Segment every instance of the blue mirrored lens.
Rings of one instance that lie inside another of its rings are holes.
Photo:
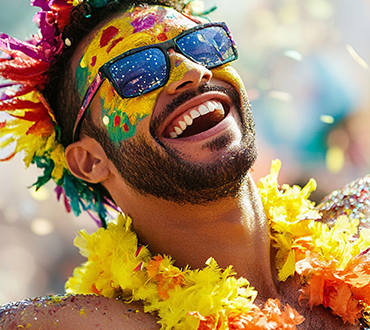
[[[165,56],[161,50],[157,48],[149,48],[123,58],[110,65],[109,69],[110,73],[123,97],[134,97],[153,90],[165,84],[167,75],[167,65]]]
[[[236,59],[236,57],[232,42],[224,29],[219,26],[213,26],[201,30],[195,31],[177,40],[177,45],[182,52],[187,56],[191,58],[195,61],[209,68],[212,68]]]

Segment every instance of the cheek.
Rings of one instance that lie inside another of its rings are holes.
[[[234,86],[243,96],[247,94],[246,93],[244,85],[241,78],[237,72],[234,68],[227,64],[226,65],[219,67],[215,69],[212,69],[213,77],[216,79],[222,80],[227,82]]]
[[[112,87],[111,87],[107,81],[101,88],[99,95],[101,101],[102,111],[101,110],[103,124],[106,128],[111,141],[118,144],[123,141],[134,136],[136,132],[136,127],[140,121],[151,114],[153,110],[159,93],[160,93],[161,89],[152,92],[140,97],[130,98],[123,99],[117,95]]]
[[[212,70],[213,76],[214,78],[225,81],[231,84],[239,93],[242,100],[248,100],[248,98],[246,90],[241,78],[235,69],[228,64],[225,65]]]

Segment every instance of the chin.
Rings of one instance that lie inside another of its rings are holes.
[[[223,156],[209,163],[197,163],[184,160],[177,150],[159,148],[149,143],[142,135],[124,142],[119,150],[108,156],[116,167],[125,181],[134,189],[144,195],[148,195],[181,204],[202,204],[217,201],[221,199],[237,196],[241,185],[249,170],[255,162],[257,154],[255,146],[246,135],[246,144],[232,148],[227,152],[227,156]],[[211,148],[218,148],[227,141],[227,137],[213,142],[217,144]]]

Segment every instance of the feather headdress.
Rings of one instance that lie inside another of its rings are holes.
[[[39,28],[39,33],[27,41],[21,41],[11,37],[4,33],[0,33],[0,111],[8,114],[7,119],[0,122],[0,151],[8,146],[13,151],[2,158],[0,153],[0,161],[7,161],[21,151],[24,155],[24,161],[27,168],[31,163],[44,171],[34,184],[36,190],[52,179],[57,184],[56,191],[58,200],[62,198],[68,212],[73,211],[75,215],[79,215],[82,211],[87,211],[99,225],[106,227],[106,220],[108,215],[107,206],[115,208],[112,202],[100,193],[95,186],[73,176],[67,166],[60,134],[61,130],[47,101],[43,96],[43,92],[50,79],[49,74],[49,68],[59,60],[65,48],[71,46],[71,41],[63,36],[63,32],[75,20],[74,13],[78,11],[88,20],[93,11],[99,11],[106,6],[123,3],[123,0],[31,0],[31,5],[42,8],[33,19]],[[194,14],[192,0],[174,0],[183,5],[183,11],[189,14]]]
[[[25,165],[35,164],[39,168],[43,170],[43,174],[38,178],[34,185],[38,189],[52,179],[57,184],[56,191],[58,200],[63,198],[67,211],[73,211],[75,215],[79,215],[84,209],[100,224],[106,227],[107,205],[112,206],[112,203],[99,193],[94,187],[72,175],[67,167],[64,154],[64,148],[59,141],[60,129],[51,109],[43,96],[42,92],[48,82],[48,70],[52,64],[56,62],[62,53],[64,47],[68,45],[69,39],[63,40],[62,34],[63,30],[70,21],[71,12],[77,6],[82,5],[84,1],[70,0],[32,0],[30,5],[42,8],[34,17],[34,22],[39,26],[39,33],[27,41],[21,41],[4,34],[0,34],[0,50],[4,53],[0,59],[0,77],[4,79],[0,80],[0,111],[5,112],[9,115],[5,121],[0,122],[0,149],[10,146],[13,151],[4,157],[0,161],[5,161],[10,159],[19,152],[23,152]],[[106,5],[113,1],[105,0],[94,0],[91,5],[97,7]],[[92,214],[97,212],[98,218]]]

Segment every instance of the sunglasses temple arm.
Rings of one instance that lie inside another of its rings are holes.
[[[82,122],[84,116],[91,102],[102,83],[105,79],[105,77],[99,72],[95,77],[93,81],[86,92],[86,93],[83,100],[82,105],[77,115],[77,116],[73,130],[72,137],[72,142],[76,142],[78,130]]]

